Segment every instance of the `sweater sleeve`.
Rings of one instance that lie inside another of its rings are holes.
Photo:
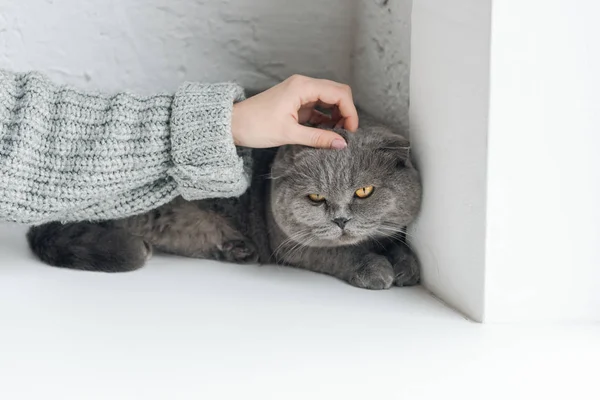
[[[45,76],[35,73],[17,74],[0,70],[0,220],[32,224],[56,221],[102,220],[122,218],[152,210],[180,195],[189,200],[217,197],[240,196],[248,186],[247,165],[234,145],[230,130],[232,104],[243,99],[243,89],[235,84],[185,84],[173,95],[159,95],[144,97],[121,93],[111,96],[93,93],[85,93],[66,87],[53,85]]]

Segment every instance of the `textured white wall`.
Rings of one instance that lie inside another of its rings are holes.
[[[69,0],[0,0],[0,68],[44,71],[58,82],[74,84],[79,87],[113,91],[126,89],[144,93],[160,90],[174,90],[184,79],[208,82],[234,80],[248,86],[266,87],[294,73],[301,73],[349,82],[351,78],[351,60],[355,2],[347,0],[303,0],[301,4],[291,0],[95,0],[91,1]]]
[[[0,0],[0,68],[43,71],[57,82],[73,84],[77,87],[107,91],[131,90],[141,93],[174,89],[184,80],[209,82],[235,80],[248,87],[264,88],[295,73],[344,81],[353,85],[357,102],[368,111],[389,123],[407,125],[411,0],[304,0],[301,5],[294,0],[98,0],[90,1],[68,0]]]
[[[404,128],[408,128],[409,71],[410,67],[410,23],[412,0],[375,0],[371,1],[358,1],[356,17],[356,29],[354,35],[353,80],[353,90],[358,104],[365,110],[382,120],[394,125],[398,125]]]

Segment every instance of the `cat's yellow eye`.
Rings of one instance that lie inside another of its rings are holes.
[[[363,199],[367,198],[373,194],[374,188],[373,186],[366,186],[368,187],[363,187],[355,191],[355,196],[359,198]]]
[[[308,197],[311,201],[316,202],[323,202],[325,199],[325,197],[319,194],[309,194]]]

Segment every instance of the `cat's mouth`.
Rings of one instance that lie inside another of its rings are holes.
[[[359,243],[365,240],[365,238],[358,236],[346,231],[342,231],[339,235],[335,236],[331,235],[325,236],[319,235],[315,235],[315,241],[310,245],[318,247],[332,247],[354,245]]]
[[[362,239],[361,237],[354,235],[351,233],[347,231],[342,231],[341,235],[337,238],[337,241],[341,244],[354,244],[361,241]]]

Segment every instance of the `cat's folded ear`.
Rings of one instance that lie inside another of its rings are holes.
[[[399,167],[410,165],[410,141],[401,135],[385,131],[376,136],[374,139],[378,141],[378,152],[386,157],[389,157],[396,161],[396,165]]]
[[[278,152],[278,156],[282,162],[284,162],[289,165],[291,165],[310,150],[311,148],[307,146],[299,145],[285,145],[280,148]]]
[[[293,170],[292,167],[305,155],[313,148],[307,146],[297,145],[283,145],[277,151],[275,161],[272,165],[271,175],[279,177],[283,177]]]

